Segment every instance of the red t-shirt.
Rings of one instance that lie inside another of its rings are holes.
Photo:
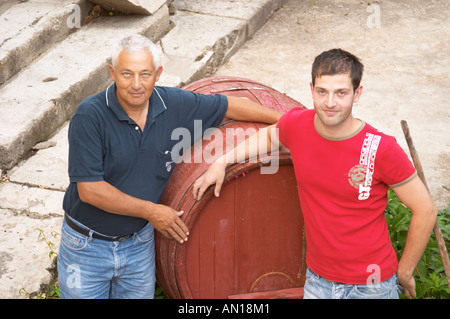
[[[390,186],[397,186],[412,179],[416,173],[414,167],[403,150],[392,136],[385,135],[363,121],[359,130],[352,135],[341,139],[331,139],[320,135],[315,127],[315,111],[294,108],[282,116],[277,125],[280,142],[289,149],[293,160],[302,212],[304,217],[307,246],[306,263],[315,273],[329,280],[350,284],[364,284],[369,282],[374,274],[377,282],[387,280],[397,272],[398,261],[390,240],[384,214],[387,203],[387,191]]]

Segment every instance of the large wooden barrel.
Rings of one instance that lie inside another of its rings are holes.
[[[218,198],[213,195],[213,190],[211,186],[200,201],[195,201],[191,193],[193,183],[208,167],[210,162],[195,163],[193,159],[188,163],[177,164],[166,186],[161,199],[162,203],[184,213],[182,219],[190,230],[189,240],[182,244],[166,239],[156,231],[156,274],[158,284],[170,298],[248,298],[261,296],[261,292],[266,292],[265,296],[283,297],[288,296],[301,297],[302,289],[305,279],[305,248],[302,213],[300,208],[295,177],[290,154],[286,148],[281,148],[279,155],[279,168],[275,174],[261,174],[260,167],[267,164],[268,157],[230,165],[226,173],[226,181]],[[185,87],[183,89],[205,94],[220,94],[245,97],[266,107],[285,112],[294,107],[306,107],[293,99],[265,85],[246,79],[234,77],[213,77],[200,80]],[[223,143],[223,147],[236,145],[235,137],[227,133],[229,128],[258,129],[267,125],[259,123],[242,122],[225,119],[219,127],[224,137],[222,141],[202,139],[198,141],[203,149],[211,147],[211,143]]]

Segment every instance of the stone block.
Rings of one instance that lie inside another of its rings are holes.
[[[167,0],[90,0],[91,2],[99,5],[106,10],[112,11],[116,11],[121,12],[127,14],[132,14],[151,15],[167,2]]]

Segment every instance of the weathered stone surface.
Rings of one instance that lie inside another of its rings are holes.
[[[61,0],[56,4],[50,1],[21,2],[14,5],[10,3],[1,14],[0,21],[0,63],[1,67],[0,78],[0,86],[32,62],[35,58],[72,32],[75,26],[78,27],[82,25],[82,19],[88,12],[93,4],[83,0]],[[1,6],[0,4],[0,9],[7,6]]]
[[[128,14],[135,14],[150,15],[154,13],[163,5],[168,1],[166,0],[89,0],[92,2],[99,5],[103,8],[110,11],[117,11]]]

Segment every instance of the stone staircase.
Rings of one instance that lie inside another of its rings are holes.
[[[7,31],[2,34],[2,45],[0,101],[0,168],[9,169],[37,143],[46,139],[69,118],[81,100],[103,88],[108,82],[107,64],[112,41],[128,33],[141,33],[155,41],[159,40],[169,27],[169,17],[167,6],[161,7],[153,16],[125,16],[101,17],[79,28],[72,26],[71,15],[80,13],[80,17],[75,19],[83,20],[93,5],[89,2],[79,0],[75,1],[29,1],[16,4],[1,15],[0,28]]]

